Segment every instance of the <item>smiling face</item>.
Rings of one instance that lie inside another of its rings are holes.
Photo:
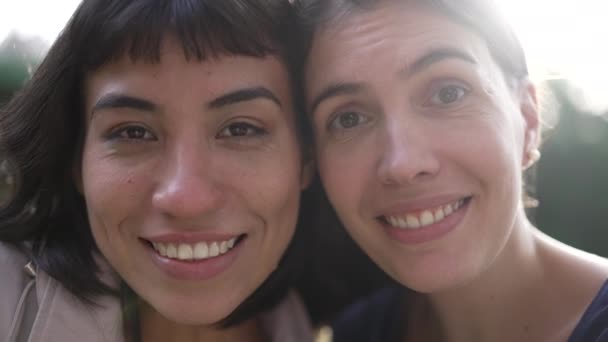
[[[421,292],[434,292],[461,285],[475,278],[501,257],[509,254],[526,219],[520,207],[522,166],[526,161],[526,151],[535,148],[537,121],[533,88],[527,84],[511,85],[493,59],[484,41],[474,33],[425,7],[408,2],[384,1],[378,8],[352,13],[321,28],[314,37],[306,71],[307,99],[315,131],[319,172],[331,202],[350,234],[375,262],[401,283]]]
[[[225,57],[199,62],[186,60],[179,45],[167,38],[161,52],[161,62],[156,64],[132,62],[128,57],[108,64],[89,75],[86,81],[86,132],[81,167],[81,186],[86,202],[91,229],[99,249],[112,266],[137,294],[164,316],[178,323],[203,324],[214,323],[226,317],[267,278],[276,267],[295,230],[301,188],[307,183],[302,177],[302,168],[286,68],[277,58]]]

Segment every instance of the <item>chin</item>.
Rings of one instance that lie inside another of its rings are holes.
[[[157,310],[160,314],[168,320],[177,324],[184,325],[201,326],[214,325],[226,318],[235,309],[229,310],[207,310],[206,311],[202,304],[201,307],[188,309],[180,308],[177,309]]]
[[[414,291],[425,294],[431,294],[445,292],[461,288],[472,282],[475,278],[476,271],[462,269],[458,269],[454,267],[429,267],[420,267],[418,272],[413,271],[411,264],[409,269],[398,270],[396,276],[393,277],[396,281]],[[434,269],[433,272],[429,270]]]
[[[238,306],[239,302],[225,300],[218,300],[223,296],[218,293],[216,298],[205,296],[196,296],[190,295],[185,297],[175,298],[164,298],[157,301],[151,300],[143,308],[147,307],[152,317],[156,316],[157,319],[165,319],[176,324],[197,326],[214,325],[228,317]]]

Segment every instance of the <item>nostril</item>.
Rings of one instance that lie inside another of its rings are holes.
[[[153,206],[157,209],[173,217],[196,217],[219,209],[222,204],[222,192],[213,181],[206,179],[202,177],[190,177],[190,179],[171,180],[171,182],[160,186],[155,191],[152,197]]]
[[[433,156],[421,156],[417,157],[405,156],[397,157],[382,161],[378,168],[378,177],[381,183],[387,185],[400,185],[411,184],[431,178],[437,175],[439,171],[439,163]]]

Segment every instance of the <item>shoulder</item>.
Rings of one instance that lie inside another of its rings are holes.
[[[608,341],[608,259],[562,244],[552,239],[546,239],[544,254],[548,273],[553,275],[548,282],[552,286],[554,297],[552,302],[557,305],[554,310],[560,310],[569,317],[567,326],[569,326],[571,332],[568,342],[593,342]]]
[[[353,342],[358,341],[362,342],[383,341],[389,341],[396,328],[395,325],[400,314],[402,306],[402,292],[399,288],[393,287],[389,287],[380,290],[354,303],[345,309],[331,325],[333,338],[333,342],[341,342],[346,341]]]
[[[22,268],[26,264],[28,259],[26,255],[14,245],[10,244],[6,242],[0,241],[0,267],[2,271],[13,272],[21,272]],[[6,277],[2,277],[3,280]]]
[[[608,281],[606,281],[591,303],[587,308],[570,338],[568,342],[595,342],[608,341]]]
[[[290,291],[278,305],[268,312],[262,314],[262,321],[265,328],[271,337],[271,341],[290,342],[300,342],[313,341],[313,329],[307,312],[298,294],[294,291]]]
[[[29,279],[24,270],[24,266],[28,263],[28,257],[15,246],[4,242],[0,242],[0,272],[3,276],[0,276],[0,331],[9,331],[10,325],[13,319],[21,294],[25,287]]]

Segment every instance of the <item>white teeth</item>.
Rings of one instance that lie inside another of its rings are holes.
[[[459,209],[465,203],[464,199],[461,199],[452,203],[440,206],[439,207],[422,211],[416,214],[407,214],[403,216],[385,216],[386,222],[394,227],[406,229],[414,229],[427,226],[441,221],[451,214]]]
[[[167,247],[167,257],[170,258],[177,258],[178,254],[177,251],[176,246],[172,244],[168,244]]]
[[[426,210],[424,211],[423,211],[420,217],[420,222],[421,226],[426,226],[434,223],[435,221],[433,214],[430,211]]]
[[[417,217],[413,215],[407,215],[406,218],[406,220],[408,228],[418,228],[420,227],[420,223]]]
[[[191,260],[193,257],[193,250],[191,246],[186,244],[180,244],[178,247],[178,259],[183,260]]]
[[[194,260],[200,260],[218,256],[226,253],[233,248],[236,242],[237,238],[233,238],[229,240],[210,242],[199,242],[195,244],[179,243],[180,244],[170,243],[164,243],[156,242],[152,243],[153,248],[163,257],[187,261]]]
[[[387,217],[388,220],[391,225],[396,226],[400,226],[399,219],[392,217]]]
[[[453,208],[451,204],[446,204],[448,205],[445,205],[443,209],[445,216],[447,216],[451,214],[453,212]]]
[[[435,210],[434,217],[435,222],[442,220],[445,217],[444,212],[442,208],[439,208]]]
[[[200,242],[196,244],[194,250],[194,258],[197,259],[203,259],[208,257],[208,247],[206,243],[204,242]]]
[[[210,247],[209,252],[210,257],[214,257],[219,255],[220,251],[217,242],[213,242]]]

